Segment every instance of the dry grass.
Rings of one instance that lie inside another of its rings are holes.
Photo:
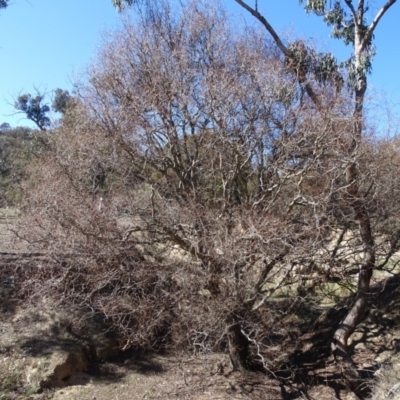
[[[397,353],[397,355],[393,356],[391,360],[378,371],[377,375],[376,383],[373,387],[371,396],[371,400],[400,400],[400,357]]]

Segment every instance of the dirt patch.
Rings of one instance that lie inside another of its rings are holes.
[[[123,361],[98,365],[97,377],[93,371],[87,375],[88,382],[82,385],[78,385],[60,390],[54,393],[53,399],[100,400],[117,399],[121,400],[140,399],[194,399],[198,400],[221,399],[282,399],[280,383],[276,380],[270,379],[263,374],[229,372],[229,361],[226,355],[220,354],[210,354],[193,356],[181,355],[131,356]]]
[[[162,399],[198,400],[213,399],[271,399],[275,400],[308,399],[328,400],[339,399],[357,399],[347,389],[329,353],[329,340],[333,329],[316,325],[314,329],[297,338],[296,351],[291,354],[287,364],[279,371],[270,371],[266,374],[250,372],[244,373],[232,372],[229,357],[225,354],[146,354],[128,351],[108,361],[87,363],[82,357],[82,344],[74,337],[69,336],[64,314],[52,313],[43,306],[38,310],[21,309],[11,317],[0,322],[1,335],[0,340],[0,400],[57,399],[95,400]],[[370,374],[369,379],[381,369],[399,351],[397,337],[398,329],[396,316],[390,315],[383,306],[379,309],[380,315],[373,311],[353,337],[352,347],[355,360],[360,369]],[[336,316],[328,315],[326,321],[330,318],[334,322],[341,314],[339,309]],[[394,296],[389,296],[391,307],[395,305]],[[47,378],[42,385],[36,376]],[[64,359],[62,370],[55,367]]]

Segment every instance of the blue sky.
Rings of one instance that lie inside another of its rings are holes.
[[[33,92],[35,87],[48,92],[58,87],[70,90],[74,79],[82,74],[85,68],[89,64],[101,42],[101,33],[119,26],[120,17],[109,0],[13,0],[8,8],[0,12],[0,123],[7,122],[14,126],[20,125],[31,126],[28,121],[17,115],[12,116],[13,110],[11,104],[14,97],[23,92]],[[296,0],[259,0],[259,9],[275,28],[279,32],[289,32],[292,38],[299,36],[304,39],[311,39],[320,49],[332,51],[339,59],[345,58],[350,52],[340,42],[329,38],[330,31],[318,17],[306,15]],[[390,102],[400,103],[400,30],[397,25],[400,20],[400,4],[396,3],[385,16],[376,30],[376,44],[378,51],[374,61],[373,73],[370,79],[371,87],[379,92],[385,92]],[[244,16],[249,23],[256,23],[232,0],[220,0],[230,12]],[[371,3],[376,7],[381,6],[382,0],[377,0]]]

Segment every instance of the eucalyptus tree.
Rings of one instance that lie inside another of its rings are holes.
[[[46,131],[50,124],[50,119],[47,114],[51,111],[49,105],[44,103],[45,99],[45,95],[37,91],[36,95],[32,95],[28,93],[25,93],[18,96],[14,103],[14,107],[17,111],[19,113],[25,114],[27,119],[28,119],[35,123],[38,128],[42,131]]]
[[[10,0],[0,0],[0,9],[2,9],[7,8],[9,1]]]
[[[347,150],[348,154],[348,161],[345,166],[348,198],[359,226],[359,235],[364,247],[364,255],[359,267],[358,289],[356,298],[352,307],[335,332],[332,349],[336,359],[340,361],[344,361],[354,369],[348,350],[348,339],[362,318],[366,306],[370,283],[376,260],[374,241],[370,215],[364,197],[365,193],[361,193],[358,185],[359,173],[357,162],[357,155],[359,146],[363,138],[363,130],[364,118],[363,113],[367,83],[367,77],[371,70],[375,48],[373,42],[375,30],[385,13],[395,4],[396,0],[387,0],[368,23],[369,10],[371,5],[369,1],[361,0],[328,1],[324,0],[300,0],[305,6],[305,11],[322,17],[325,23],[332,28],[332,36],[343,41],[347,45],[352,45],[353,49],[351,57],[345,63],[348,70],[354,103],[352,124],[353,138]],[[243,0],[234,0],[241,6],[249,12],[262,24],[271,36],[280,50],[291,65],[298,65],[297,74],[299,83],[303,85],[318,111],[324,112],[320,99],[308,80],[307,75],[310,71],[310,64],[306,62],[307,51],[298,52],[293,45],[286,45],[265,17],[258,11],[257,6],[253,7]],[[323,66],[331,68],[335,63],[328,63]],[[327,59],[334,60],[333,56]]]
[[[56,112],[61,113],[59,114],[65,115],[73,100],[72,97],[67,90],[63,90],[63,89],[58,88],[54,90],[54,98],[52,104],[52,109]]]

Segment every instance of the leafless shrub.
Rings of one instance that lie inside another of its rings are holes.
[[[346,92],[308,77],[325,104],[324,112],[317,111],[272,45],[255,29],[232,30],[222,9],[191,2],[178,14],[162,2],[145,9],[135,26],[128,22],[108,39],[89,73],[87,84],[82,85],[73,113],[49,139],[50,154],[40,167],[30,185],[23,228],[19,234],[54,260],[54,264],[36,269],[25,289],[32,296],[55,296],[60,302],[78,304],[93,314],[100,314],[122,335],[125,346],[149,347],[167,343],[188,344],[199,351],[208,351],[228,345],[235,368],[252,368],[255,360],[267,368],[277,354],[268,354],[270,329],[280,330],[281,318],[266,302],[283,287],[294,284],[301,288],[306,281],[315,285],[326,280],[345,282],[347,266],[354,267],[363,249],[350,233],[357,229],[345,178],[349,144],[353,140],[350,108]],[[365,174],[360,176],[360,193],[368,198],[368,206],[376,211],[376,226],[383,226],[380,178],[387,173],[375,159],[376,145],[368,141],[359,144],[358,160]],[[393,182],[390,193],[397,189],[397,182]],[[256,360],[249,355],[252,347]],[[391,251],[398,248],[397,240]]]

